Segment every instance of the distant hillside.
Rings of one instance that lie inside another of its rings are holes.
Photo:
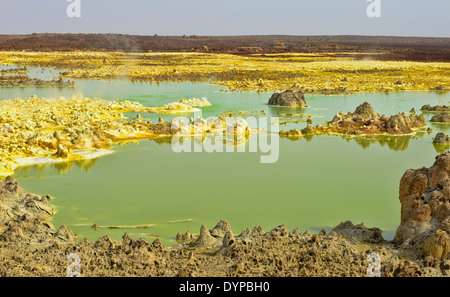
[[[0,50],[56,51],[88,50],[93,51],[123,51],[127,52],[170,51],[182,52],[189,51],[239,54],[299,52],[308,53],[314,52],[318,53],[326,52],[384,53],[380,56],[376,56],[377,59],[392,60],[432,61],[450,62],[450,38],[400,37],[378,36],[299,36],[277,35],[245,36],[144,36],[113,34],[32,34],[30,35],[0,35]]]

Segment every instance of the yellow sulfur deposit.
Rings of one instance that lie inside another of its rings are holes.
[[[159,107],[145,107],[139,103],[126,101],[119,102],[93,98],[86,98],[81,94],[68,98],[39,98],[34,96],[28,99],[18,99],[0,100],[0,172],[0,176],[11,175],[16,167],[28,164],[94,158],[110,152],[111,145],[116,142],[163,136],[171,136],[177,133],[184,135],[205,135],[212,132],[235,131],[249,134],[250,127],[243,119],[238,125],[227,124],[223,118],[205,120],[199,117],[191,123],[175,122],[165,122],[161,119],[155,124],[141,117],[140,113],[159,112],[182,112],[196,110],[191,106],[208,106],[209,102],[205,99],[185,99]],[[139,112],[135,120],[130,120],[124,117],[123,112]]]
[[[32,97],[28,99],[22,99],[0,100],[0,107],[2,111],[0,117],[0,175],[4,176],[12,173],[15,167],[32,162],[48,162],[60,160],[73,160],[101,154],[110,147],[113,142],[125,139],[134,139],[145,138],[170,133],[170,124],[158,127],[150,122],[139,122],[125,119],[123,113],[128,111],[143,112],[148,112],[148,108],[138,103],[126,101],[122,102],[115,102],[99,99],[85,98],[80,94],[71,98],[44,98]]]
[[[172,102],[162,106],[158,107],[154,107],[148,108],[147,112],[165,114],[185,113],[196,112],[200,110],[194,107],[204,107],[211,106],[211,103],[205,98],[198,99],[196,98],[187,99],[183,98],[177,102]]]
[[[307,94],[346,94],[362,92],[379,92],[429,90],[446,91],[450,90],[450,63],[362,60],[334,53],[294,53],[241,56],[225,54],[199,53],[134,53],[112,52],[15,52],[2,51],[0,55],[0,64],[14,64],[20,66],[52,67],[66,71],[62,76],[66,78],[123,79],[152,82],[173,81],[207,82],[221,85],[232,91],[273,91],[284,90],[295,85],[301,91]]]

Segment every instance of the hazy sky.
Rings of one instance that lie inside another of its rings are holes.
[[[450,37],[450,0],[376,0],[381,2],[381,17],[368,18],[366,11],[371,2],[367,0],[72,0],[80,2],[81,17],[69,18],[66,12],[67,7],[72,3],[67,0],[0,0],[0,34],[49,33],[116,33],[146,35],[246,35],[259,34],[316,35],[376,35]]]

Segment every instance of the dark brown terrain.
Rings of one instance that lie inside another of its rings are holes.
[[[0,50],[56,51],[70,51],[77,50],[140,52],[157,51],[186,52],[203,52],[238,54],[242,55],[253,54],[280,53],[294,52],[301,53],[324,53],[329,52],[340,53],[344,56],[351,56],[355,52],[355,57],[363,59],[440,62],[450,62],[450,38],[402,37],[374,36],[298,36],[276,35],[245,36],[146,36],[111,34],[32,34],[30,35],[0,35]]]

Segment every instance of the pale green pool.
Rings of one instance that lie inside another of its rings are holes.
[[[63,224],[91,241],[107,234],[120,241],[125,231],[132,237],[153,240],[152,234],[158,234],[165,245],[173,245],[176,232],[198,233],[202,223],[211,228],[221,219],[228,219],[235,234],[248,227],[260,225],[267,231],[283,223],[291,230],[295,228],[316,232],[325,227],[329,229],[345,220],[379,227],[384,230],[384,238],[391,238],[400,221],[400,204],[398,200],[399,180],[406,169],[431,166],[437,153],[431,141],[437,131],[449,132],[446,125],[429,125],[436,131],[413,137],[408,136],[392,138],[386,143],[361,139],[346,140],[338,136],[324,136],[296,141],[279,138],[279,157],[277,162],[270,164],[260,164],[261,153],[174,153],[169,143],[143,140],[136,144],[116,145],[113,154],[89,161],[51,165],[30,166],[17,169],[15,177],[27,191],[55,196],[51,203],[57,209],[52,222],[56,228]],[[20,97],[27,98],[34,94],[41,96],[70,96],[81,91],[85,96],[116,100],[134,100],[148,106],[156,106],[184,98],[205,97],[214,105],[202,109],[202,116],[207,117],[230,111],[267,111],[267,116],[278,116],[292,111],[266,106],[270,93],[233,93],[219,92],[223,88],[213,85],[182,83],[145,84],[124,81],[76,80],[76,89],[24,88],[0,88],[0,99]],[[329,120],[340,111],[352,111],[364,101],[370,102],[376,111],[390,115],[413,108],[418,111],[423,104],[437,105],[450,100],[449,94],[403,92],[388,94],[364,94],[348,96],[306,96],[310,107],[302,112],[324,117],[313,117],[315,124]],[[94,223],[101,226],[153,224],[151,228],[122,230],[100,229],[94,231],[91,227]],[[287,125],[280,129],[303,128],[305,123]],[[144,114],[154,122],[160,115]],[[164,115],[167,121],[175,116]],[[427,114],[427,120],[433,115]]]

